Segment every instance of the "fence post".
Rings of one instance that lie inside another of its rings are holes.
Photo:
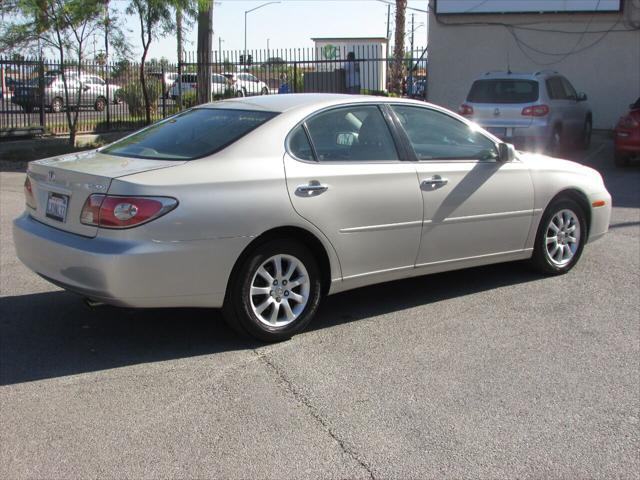
[[[164,63],[161,63],[162,95],[162,118],[166,118],[166,101],[167,95],[165,77],[165,68]]]
[[[178,61],[178,111],[182,111],[183,107],[182,100],[182,61],[180,58]]]
[[[292,89],[293,93],[297,93],[296,89],[297,75],[297,61],[294,61],[294,67],[292,87],[293,87]]]
[[[106,56],[103,64],[104,72],[104,78],[106,85],[106,130],[109,131],[110,129],[110,105],[112,101],[115,101],[115,98],[111,100],[109,87],[110,83],[110,70],[107,57]]]
[[[40,126],[44,133],[45,123],[45,96],[44,73],[44,61],[41,54],[39,60],[38,70],[39,80],[39,95],[40,99],[39,122]]]

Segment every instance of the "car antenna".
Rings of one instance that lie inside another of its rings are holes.
[[[507,57],[507,72],[509,75],[513,73],[512,72],[510,68],[510,59],[509,50],[508,48],[506,53]]]

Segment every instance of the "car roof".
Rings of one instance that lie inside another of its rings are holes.
[[[424,106],[429,104],[420,101],[390,97],[363,95],[331,94],[321,93],[301,93],[299,94],[291,94],[269,95],[246,97],[239,97],[210,103],[202,105],[198,108],[222,108],[266,111],[275,112],[285,112],[297,109],[316,108],[322,108],[336,105],[358,103],[386,103],[390,102],[411,104]]]

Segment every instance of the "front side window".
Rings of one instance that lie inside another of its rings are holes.
[[[498,157],[496,144],[487,137],[467,124],[441,112],[425,108],[395,105],[391,107],[399,119],[409,139],[418,160],[492,160]]]
[[[167,120],[154,125],[117,142],[102,150],[103,153],[127,157],[167,160],[191,160],[212,154],[224,148],[277,115],[273,112],[212,108],[200,108],[186,111]]]
[[[380,110],[375,106],[351,106],[335,109],[321,113],[306,121],[306,125],[317,154],[319,161],[391,161],[400,160],[389,128]]]

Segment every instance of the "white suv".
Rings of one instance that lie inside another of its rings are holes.
[[[267,84],[251,74],[246,72],[238,73],[233,73],[225,72],[223,75],[229,79],[233,84],[237,96],[266,95],[270,93]]]
[[[565,77],[554,71],[539,71],[534,73],[490,72],[484,74],[473,82],[465,103],[460,106],[459,113],[472,120],[498,137],[523,149],[539,150],[544,149],[552,153],[557,153],[563,148],[572,144],[587,149],[590,143],[593,121],[593,115],[588,103],[586,94],[577,92]]]
[[[197,73],[182,73],[181,78],[177,78],[169,90],[169,97],[176,101],[181,91],[183,96],[185,93],[197,91]],[[223,96],[232,90],[232,86],[226,77],[220,74],[213,73],[211,79],[212,88],[211,91],[213,96]]]

